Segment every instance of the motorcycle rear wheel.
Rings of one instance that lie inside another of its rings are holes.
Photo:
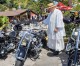
[[[23,66],[24,65],[24,61],[19,60],[17,59],[15,63],[15,66]]]

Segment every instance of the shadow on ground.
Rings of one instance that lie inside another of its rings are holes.
[[[67,66],[67,61],[68,57],[65,52],[62,53],[56,57],[59,57],[61,61],[62,65],[63,66]]]
[[[67,66],[67,62],[68,56],[65,52],[62,52],[62,53],[58,55],[54,55],[52,52],[48,52],[47,55],[47,56],[52,57],[59,57],[61,61],[62,65],[63,66]]]

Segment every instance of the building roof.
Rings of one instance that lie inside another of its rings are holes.
[[[26,12],[26,9],[17,9],[19,10],[8,11],[0,12],[0,16],[16,16]]]

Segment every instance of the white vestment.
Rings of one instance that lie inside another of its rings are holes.
[[[48,16],[43,22],[43,23],[48,25],[48,44],[47,45],[48,47],[57,51],[60,51],[64,49],[64,43],[63,36],[65,36],[65,32],[63,20],[63,15],[61,11],[57,9],[55,9],[53,13],[52,11]],[[54,31],[55,28],[58,28],[58,32],[56,34]]]

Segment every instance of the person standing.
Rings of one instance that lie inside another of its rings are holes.
[[[54,54],[60,54],[58,53],[64,49],[64,43],[63,36],[65,36],[65,30],[63,20],[63,16],[62,12],[58,9],[55,7],[57,6],[52,3],[49,3],[48,6],[48,10],[50,13],[49,12],[48,17],[44,20],[43,21],[44,24],[48,25],[48,41],[47,45],[51,50],[55,50]]]

